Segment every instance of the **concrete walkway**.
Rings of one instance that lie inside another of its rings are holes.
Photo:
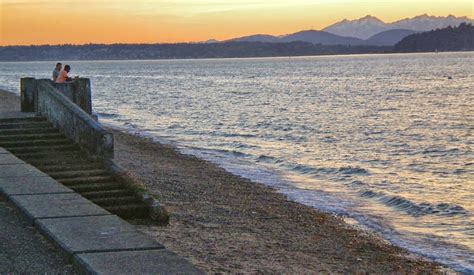
[[[55,247],[42,236],[38,232],[11,203],[7,202],[5,198],[0,195],[0,274],[72,274],[76,274],[72,265],[68,260],[65,254]]]
[[[24,215],[29,223],[61,249],[80,270],[91,274],[203,274],[199,270],[182,258],[170,251],[150,237],[138,231],[130,224],[81,196],[34,167],[19,159],[6,150],[0,147],[0,193],[14,204]],[[0,114],[0,118],[9,118],[24,114]],[[4,238],[13,238],[14,234],[0,232]]]

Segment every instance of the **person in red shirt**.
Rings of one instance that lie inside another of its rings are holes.
[[[63,70],[60,71],[58,76],[56,80],[56,83],[64,83],[68,82],[73,81],[73,78],[69,77],[68,73],[69,73],[71,69],[69,65],[65,65]],[[77,78],[76,76],[75,78]]]

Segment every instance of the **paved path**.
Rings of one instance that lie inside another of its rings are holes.
[[[65,254],[63,254],[40,234],[37,231],[11,203],[7,201],[4,197],[0,196],[0,274],[10,273],[49,274],[76,274],[72,265],[68,260]]]
[[[38,232],[17,208],[4,197],[0,194],[0,274],[10,273],[47,274],[76,274],[75,270],[65,254],[55,247]],[[4,118],[13,117],[28,117],[32,114],[24,114],[17,112],[2,113],[0,117]],[[10,111],[16,110],[19,106],[13,105]],[[5,109],[3,105],[2,111]]]

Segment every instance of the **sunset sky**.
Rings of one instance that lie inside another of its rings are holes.
[[[150,43],[204,41],[212,38],[220,40],[241,36],[260,33],[279,35],[307,29],[320,29],[343,19],[356,19],[369,14],[377,17],[386,22],[390,22],[426,13],[430,15],[443,16],[449,15],[473,17],[473,1],[403,0],[392,1],[324,0],[206,0],[128,0],[124,1],[112,0],[63,0],[57,1],[35,0],[0,0],[0,45],[6,45],[110,43]]]

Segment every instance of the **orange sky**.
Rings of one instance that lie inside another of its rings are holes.
[[[438,16],[452,15],[473,17],[473,1],[469,0],[452,1],[422,0],[375,1],[341,0],[246,0],[235,1],[229,0],[130,0],[123,1],[113,0],[62,0],[56,1],[34,0],[0,0],[0,45],[80,44],[89,43],[149,43],[203,41],[211,38],[222,40],[252,34],[262,33],[279,35],[306,29],[320,29],[345,18],[354,19],[370,14],[389,22],[426,13]]]

